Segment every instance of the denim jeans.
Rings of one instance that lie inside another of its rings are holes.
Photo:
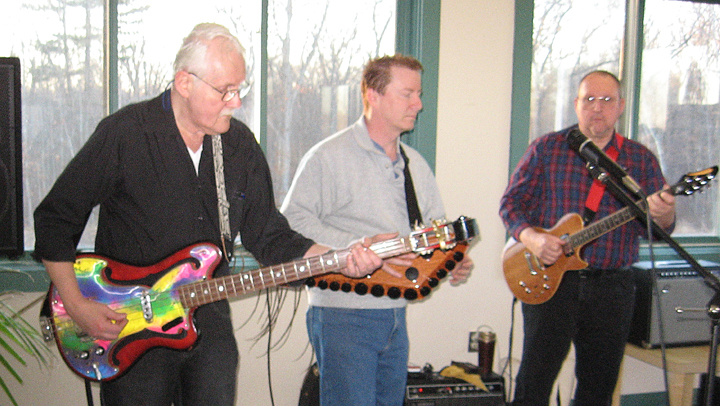
[[[234,406],[236,399],[235,392],[237,379],[238,351],[229,314],[229,306],[227,301],[220,301],[199,307],[194,313],[197,329],[200,335],[195,346],[191,350],[181,351],[165,348],[151,349],[139,358],[137,362],[129,368],[126,374],[116,379],[101,384],[101,406],[167,406],[171,405],[194,406],[206,405],[221,406]]]
[[[403,405],[407,376],[408,342],[405,313],[405,308],[385,309],[347,309],[310,306],[307,313],[307,328],[317,358],[320,375],[320,406],[327,406],[399,406]]]
[[[523,304],[524,330],[524,341],[522,361],[519,369],[513,406],[544,406],[548,404],[554,382],[569,351],[571,343],[575,344],[576,357],[575,374],[577,381],[574,402],[575,406],[610,405],[631,324],[635,298],[635,284],[632,273],[628,271],[618,271],[604,275],[590,274],[582,275],[580,270],[566,273],[556,294],[547,302],[536,305]]]

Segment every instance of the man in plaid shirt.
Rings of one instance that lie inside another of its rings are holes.
[[[556,294],[549,300],[540,304],[523,304],[524,341],[522,362],[518,374],[513,405],[549,405],[553,384],[573,342],[575,346],[577,387],[574,398],[575,406],[594,405],[610,405],[630,327],[635,299],[635,284],[628,268],[638,259],[639,237],[646,235],[646,229],[640,221],[634,220],[586,244],[581,257],[590,265],[586,270],[566,272]],[[647,148],[616,133],[615,125],[625,106],[617,76],[605,71],[594,71],[582,78],[574,104],[579,124],[541,137],[531,144],[514,171],[501,202],[500,215],[510,235],[522,243],[545,264],[554,264],[563,253],[563,240],[537,228],[550,229],[565,213],[586,213],[586,202],[594,179],[587,169],[585,160],[567,144],[567,135],[577,128],[599,148],[607,152],[616,149],[618,163],[640,186],[645,193],[655,193],[648,197],[649,212],[655,222],[670,233],[675,221],[674,196],[668,192],[658,192],[666,184],[657,159]],[[594,219],[600,219],[626,206],[608,190],[598,192],[601,199],[598,207],[594,207]]]

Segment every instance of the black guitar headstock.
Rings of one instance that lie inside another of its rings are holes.
[[[691,195],[696,192],[701,191],[707,186],[709,187],[710,182],[716,177],[718,170],[718,166],[714,166],[703,170],[690,173],[683,175],[677,183],[670,187],[671,190],[674,195]]]

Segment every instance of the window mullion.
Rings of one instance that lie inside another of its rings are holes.
[[[119,106],[118,48],[118,6],[119,0],[104,0],[104,7],[103,50],[104,53],[103,80],[103,90],[104,114],[108,115],[118,110]]]
[[[623,85],[623,93],[625,97],[625,113],[620,117],[619,127],[622,134],[631,139],[636,139],[639,117],[639,100],[640,96],[639,85],[641,78],[644,20],[645,0],[626,0],[626,11],[625,30],[623,44],[624,51],[621,55],[621,81]]]

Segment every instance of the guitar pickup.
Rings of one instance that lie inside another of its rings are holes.
[[[525,252],[525,258],[531,275],[537,275],[538,271],[535,269],[545,270],[545,266],[540,262],[539,258],[529,252]]]

